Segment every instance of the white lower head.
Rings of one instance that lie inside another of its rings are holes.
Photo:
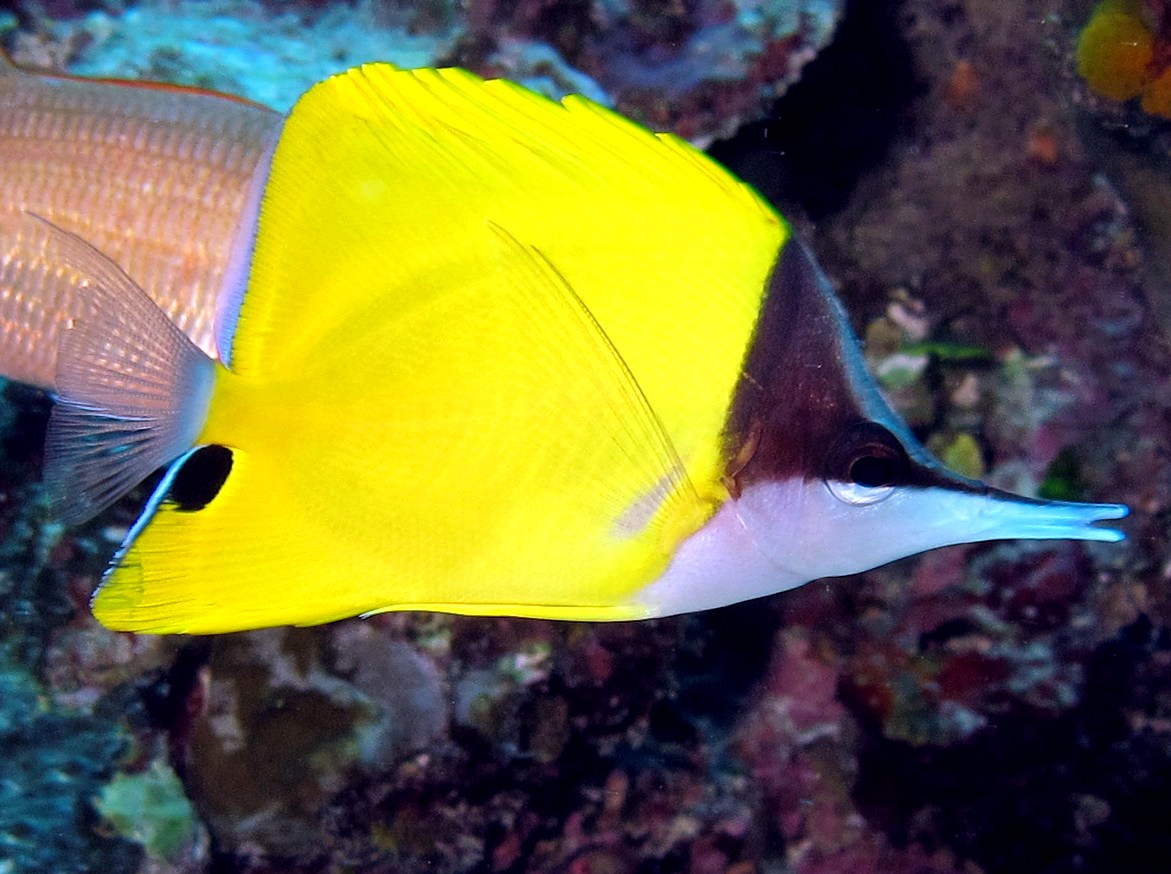
[[[1013,495],[950,472],[917,441],[901,418],[889,407],[866,370],[856,338],[826,279],[801,243],[791,239],[780,255],[728,422],[725,481],[730,496],[701,530],[683,544],[662,576],[636,594],[635,600],[653,616],[714,607],[785,590],[818,578],[857,573],[909,555],[946,545],[1000,539],[1069,539],[1117,541],[1122,533],[1095,524],[1127,515],[1124,505],[1041,501]]]

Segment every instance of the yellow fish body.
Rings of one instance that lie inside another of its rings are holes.
[[[246,292],[226,305],[217,340],[221,364],[202,353],[110,263],[79,239],[57,233],[60,256],[87,277],[87,312],[63,338],[47,461],[49,489],[68,520],[94,513],[155,467],[177,458],[94,598],[94,614],[111,628],[152,632],[216,632],[408,609],[596,620],[641,618],[730,603],[947,543],[1012,536],[1116,540],[1121,534],[1092,523],[1124,515],[1122,506],[1029,502],[948,474],[917,444],[868,379],[840,305],[782,219],[748,187],[673,135],[654,134],[580,97],[553,103],[507,81],[485,81],[460,70],[403,71],[373,64],[328,80],[303,96],[285,123],[270,169]],[[227,448],[218,480],[193,500],[189,472],[211,445]]]
[[[0,52],[0,375],[44,388],[52,387],[60,328],[73,312],[73,299],[84,277],[49,258],[51,228],[30,219],[30,213],[78,234],[122,266],[202,349],[214,355],[214,320],[221,289],[232,281],[232,258],[239,238],[245,255],[264,172],[264,156],[274,143],[281,115],[246,101],[198,90],[144,83],[87,80],[28,72],[15,67]]]

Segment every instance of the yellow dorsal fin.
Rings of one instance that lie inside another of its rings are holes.
[[[656,244],[672,258],[682,255],[712,273],[724,265],[707,260],[716,244],[725,243],[742,251],[775,250],[783,234],[779,217],[749,188],[682,140],[667,134],[655,134],[584,98],[573,96],[558,104],[506,80],[485,81],[461,69],[398,70],[387,65],[366,65],[316,85],[298,103],[284,126],[263,206],[264,233],[258,239],[250,288],[239,319],[250,324],[249,348],[232,351],[233,369],[241,373],[279,372],[285,362],[308,354],[347,320],[362,321],[362,300],[378,308],[415,303],[441,286],[430,273],[436,257],[468,244],[469,233],[483,237],[486,220],[504,227],[563,269],[565,257],[594,257],[595,248],[630,242],[614,254],[619,263]],[[390,301],[370,288],[390,274],[403,282],[404,299]],[[727,305],[755,308],[757,288]],[[726,252],[721,260],[749,266],[739,252]],[[368,258],[382,258],[384,273],[373,276]],[[684,240],[688,253],[675,252]]]

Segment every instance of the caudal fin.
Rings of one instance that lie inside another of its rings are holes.
[[[215,376],[215,364],[176,327],[143,290],[112,261],[80,237],[38,218],[52,229],[52,255],[88,278],[75,300],[69,325],[59,339],[55,401],[47,431],[44,481],[56,517],[69,524],[77,524],[98,514],[155,470],[190,450],[203,425]]]

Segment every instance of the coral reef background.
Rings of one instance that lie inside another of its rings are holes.
[[[733,608],[648,623],[600,625],[408,615],[201,639],[136,637],[105,632],[87,615],[86,598],[137,509],[131,500],[78,531],[51,522],[37,484],[48,399],[17,384],[5,387],[0,423],[0,872],[724,872],[956,874],[1165,871],[1171,854],[1171,552],[1171,365],[1166,216],[1171,209],[1166,122],[1090,93],[1076,75],[1075,44],[1093,4],[1058,0],[856,0],[839,9],[829,2],[444,2],[165,2],[128,5],[42,0],[15,4],[3,37],[18,59],[84,74],[142,76],[222,88],[285,108],[308,83],[360,60],[460,63],[559,92],[583,91],[647,122],[692,137],[775,200],[806,234],[839,288],[885,389],[947,463],[1017,490],[1130,503],[1126,544],[1014,543],[958,547]]]

